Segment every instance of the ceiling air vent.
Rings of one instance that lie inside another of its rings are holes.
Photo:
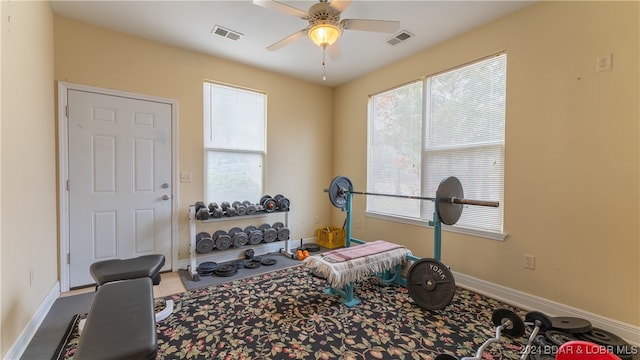
[[[244,34],[216,25],[212,29],[211,33],[216,35],[230,39],[235,41],[240,39],[243,35]]]
[[[394,46],[414,36],[414,35],[405,30],[402,30],[402,31],[398,33],[392,37],[386,40],[387,43]]]

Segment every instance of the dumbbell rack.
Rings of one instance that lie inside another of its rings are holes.
[[[289,225],[290,219],[290,211],[259,212],[255,214],[231,217],[214,218],[210,218],[206,220],[197,220],[195,216],[196,212],[194,205],[189,205],[189,238],[190,242],[189,249],[189,265],[187,270],[192,281],[199,281],[200,276],[197,272],[197,263],[198,257],[202,258],[206,257],[208,261],[224,262],[230,260],[228,256],[233,256],[234,252],[242,253],[247,249],[239,248],[231,248],[224,250],[218,250],[205,254],[197,254],[196,247],[197,223],[220,223],[256,218],[261,218],[274,215],[284,215],[284,226],[290,229]],[[251,247],[258,247],[268,252],[270,244],[276,252],[275,245],[284,242],[284,255],[290,257],[292,255],[290,242],[291,236],[288,240],[269,243],[261,243]],[[239,256],[234,259],[241,258]]]

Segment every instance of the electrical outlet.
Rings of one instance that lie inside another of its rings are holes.
[[[192,173],[190,172],[181,172],[180,175],[180,181],[184,183],[191,183],[192,181]]]
[[[611,70],[612,66],[612,54],[610,53],[605,55],[599,56],[596,59],[596,72],[600,72],[604,71]]]
[[[535,268],[535,256],[525,254],[524,257],[524,268],[534,270]]]

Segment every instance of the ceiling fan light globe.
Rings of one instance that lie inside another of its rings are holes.
[[[315,25],[308,30],[308,37],[317,45],[323,47],[329,46],[336,42],[341,35],[341,29],[337,26],[333,24],[325,23]]]

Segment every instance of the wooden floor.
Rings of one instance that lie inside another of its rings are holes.
[[[179,272],[166,272],[161,274],[161,281],[159,285],[153,286],[154,298],[162,297],[178,293],[186,292],[186,289],[183,284],[178,273]],[[90,286],[80,289],[74,290],[68,291],[70,292],[61,293],[60,297],[64,297],[87,293],[94,292],[96,287]]]

